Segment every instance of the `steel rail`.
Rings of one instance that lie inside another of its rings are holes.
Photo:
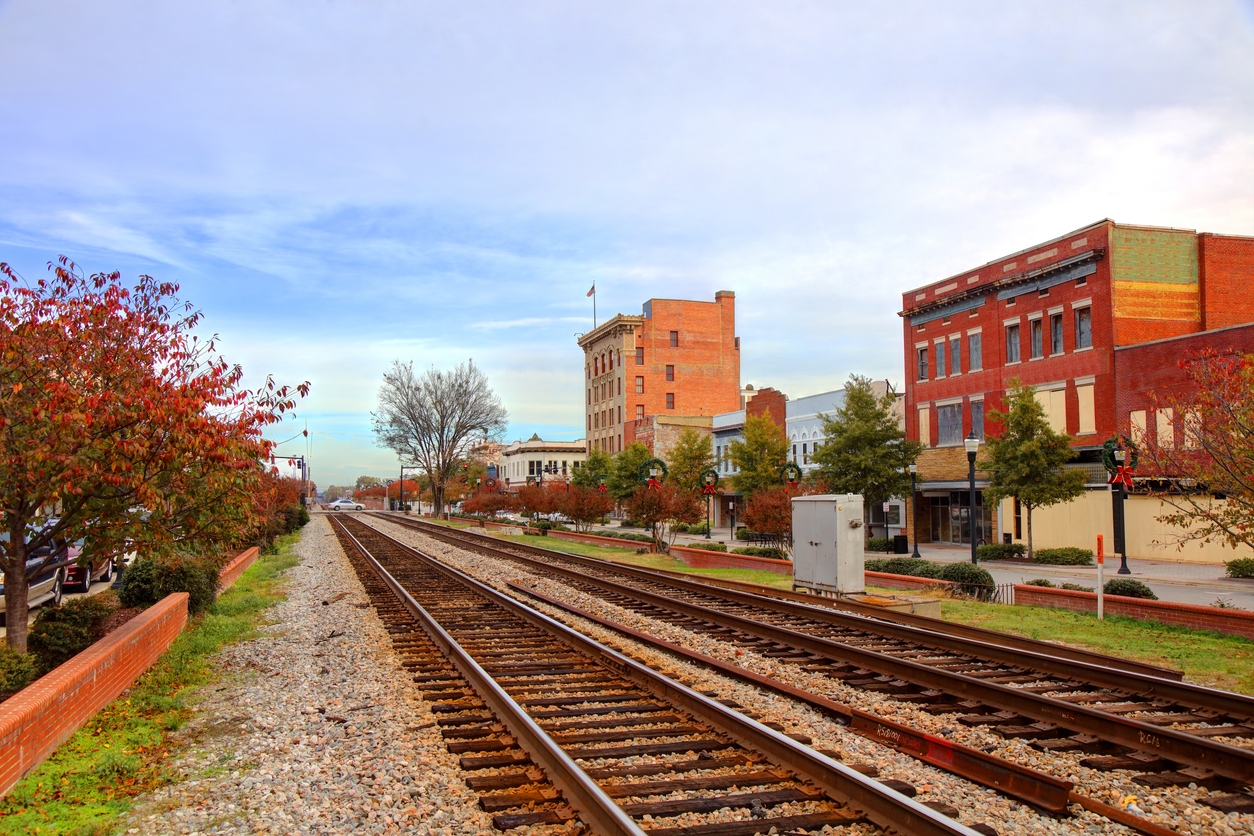
[[[1071,679],[1077,678],[1106,689],[1124,691],[1152,699],[1163,699],[1225,714],[1254,719],[1254,698],[1234,693],[1131,671],[1112,670],[1104,665],[1071,660],[1057,655],[1007,647],[1001,644],[990,644],[939,631],[937,626],[916,626],[856,613],[845,613],[807,603],[799,603],[759,594],[730,590],[712,591],[709,585],[677,577],[656,578],[647,570],[623,570],[615,565],[610,570],[629,576],[674,586],[687,591],[726,599],[742,605],[764,608],[787,615],[809,618],[839,627],[873,632],[886,637],[925,645]],[[556,566],[557,571],[585,582],[613,584]],[[564,553],[526,545],[527,550],[564,560],[572,557]],[[479,541],[474,544],[510,558],[518,557],[502,551],[500,546]],[[592,565],[586,558],[573,562],[606,568],[601,560]],[[614,584],[618,593],[637,588]]]
[[[879,826],[916,836],[975,836],[978,832],[937,812],[754,720],[730,709],[694,690],[681,684],[537,611],[466,574],[388,536],[372,529],[399,547],[426,561],[437,571],[464,584],[529,624],[559,637],[565,642],[595,658],[602,664],[671,704],[681,708],[745,746],[759,752],[830,794],[834,799],[847,802],[858,808]]]
[[[418,601],[413,598],[348,529],[341,519],[332,517],[335,522],[351,540],[373,572],[386,584],[400,603],[421,625],[430,638],[450,660],[476,692],[544,770],[547,778],[562,792],[564,798],[578,813],[583,822],[605,836],[646,836],[645,832],[600,787],[459,644]]]

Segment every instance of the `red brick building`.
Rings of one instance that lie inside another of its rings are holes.
[[[1149,385],[1161,385],[1174,369],[1177,352],[1164,368],[1136,372],[1137,366],[1166,363],[1166,356],[1192,343],[1205,344],[1222,329],[1254,321],[1254,296],[1248,289],[1254,277],[1254,238],[1154,227],[1123,225],[1108,219],[903,294],[902,312],[906,371],[905,404],[908,437],[921,440],[930,448],[919,461],[920,541],[970,542],[967,500],[960,495],[968,483],[962,441],[973,430],[979,438],[996,431],[986,416],[1003,406],[1002,397],[1012,377],[1034,388],[1052,426],[1075,437],[1074,445],[1098,479],[1100,444],[1118,432],[1127,432],[1131,405]],[[993,515],[977,495],[977,536],[989,541],[1011,528],[1007,522],[994,531]],[[1128,348],[1152,343],[1162,348],[1122,355]]]
[[[713,303],[687,300],[649,299],[639,316],[618,314],[577,340],[585,355],[585,405],[588,448],[616,453],[635,440],[637,428],[653,427],[652,416],[709,416],[738,409],[740,394],[740,364],[739,339],[735,334],[735,293],[718,290]]]

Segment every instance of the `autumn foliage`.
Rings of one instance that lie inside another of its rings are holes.
[[[663,483],[657,487],[644,485],[638,486],[622,505],[629,517],[649,527],[659,549],[666,550],[674,539],[674,533],[667,534],[666,523],[675,522],[692,523],[704,518],[706,511],[705,505],[698,495],[668,483]]]
[[[23,650],[26,638],[27,554],[57,538],[72,540],[89,536],[94,552],[114,555],[132,547],[148,555],[178,548],[216,551],[252,537],[261,522],[255,500],[273,444],[262,438],[262,430],[294,407],[296,396],[308,392],[307,382],[292,390],[269,379],[257,391],[242,386],[242,371],[216,353],[214,342],[191,335],[202,315],[177,297],[178,285],[141,275],[133,287],[124,286],[118,273],[86,275],[65,258],[49,265],[52,275],[31,284],[0,263],[0,502],[7,542],[0,543],[0,567],[5,573],[8,644]],[[49,526],[45,518],[55,508],[60,520]]]

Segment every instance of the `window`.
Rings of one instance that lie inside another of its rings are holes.
[[[622,377],[617,378],[617,393],[620,397],[622,394]]]
[[[636,365],[644,365],[644,349],[641,347],[635,349],[635,361]]]
[[[1090,434],[1096,432],[1095,425],[1094,390],[1094,385],[1090,383],[1083,385],[1077,385],[1078,417],[1077,434]]]
[[[960,375],[961,373],[960,337],[955,337],[950,339],[950,375]]]
[[[1075,310],[1075,339],[1076,349],[1088,348],[1092,348],[1091,319],[1091,309],[1087,308],[1080,308]]]
[[[600,373],[599,368],[600,368],[599,363],[599,358],[594,358],[594,363],[593,365],[594,369],[594,373],[599,376]]]
[[[1160,448],[1167,449],[1174,449],[1174,428],[1173,424],[1174,416],[1173,409],[1169,408],[1158,409],[1156,415],[1156,423],[1157,443]]]
[[[612,370],[614,366],[614,360],[613,351],[611,350],[608,357],[608,369]]]
[[[675,398],[674,393],[666,393],[666,408],[674,410],[675,406]]]
[[[1196,449],[1200,447],[1201,424],[1200,414],[1197,409],[1193,408],[1185,411],[1183,415],[1183,424],[1184,434],[1183,445],[1185,449]]]
[[[917,349],[917,380],[925,382],[928,378],[928,368],[927,347]]]
[[[679,331],[669,331],[669,343],[671,347],[677,347],[679,338]]]
[[[961,444],[963,440],[962,425],[962,404],[954,404],[937,407],[939,445],[954,445]]]
[[[587,389],[587,401],[588,405],[590,405],[592,401],[592,394],[591,389]]]
[[[635,380],[636,394],[644,394],[644,376],[636,376]]]
[[[1031,358],[1035,359],[1043,356],[1043,328],[1041,319],[1035,319],[1030,322],[1030,344]]]
[[[1065,389],[1059,389],[1050,390],[1046,389],[1038,389],[1035,393],[1036,399],[1041,406],[1047,421],[1052,430],[1058,433],[1066,433],[1066,406]]]
[[[590,413],[587,417],[587,430],[592,430],[592,417]]]
[[[644,405],[636,405],[635,409],[636,413],[636,419],[640,420],[644,418]]]
[[[943,341],[935,344],[936,358],[936,374],[938,378],[943,377],[945,373],[945,358],[944,353],[945,345]]]
[[[982,360],[981,333],[976,333],[968,335],[968,342],[969,348],[968,355],[968,365],[969,371],[973,371],[982,369]]]
[[[918,407],[918,438],[924,447],[931,447],[930,422],[930,407]]]
[[[1131,441],[1139,447],[1144,445],[1146,437],[1146,410],[1135,410],[1130,413],[1130,417]]]
[[[620,425],[623,421],[622,407],[621,405],[617,407],[618,413],[618,422]]]
[[[1050,346],[1052,355],[1059,355],[1064,354],[1062,317],[1061,313],[1050,315],[1050,324],[1051,342]]]
[[[978,439],[982,442],[986,440],[984,418],[984,402],[981,400],[973,400],[971,403],[971,408],[972,430]]]
[[[674,365],[666,365],[666,381],[674,381]]]
[[[1007,363],[1016,363],[1020,362],[1020,328],[1018,324],[1013,324],[1006,327],[1006,347]]]
[[[792,461],[795,463],[797,460],[797,446],[794,442],[792,445]]]

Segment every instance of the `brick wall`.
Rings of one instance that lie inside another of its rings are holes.
[[[870,571],[865,571],[865,581],[867,585],[897,589],[924,589],[932,587],[948,587],[954,584],[949,581],[923,578]]]
[[[166,598],[0,705],[0,795],[7,794],[19,780],[41,763],[94,714],[117,697],[168,648],[181,631],[187,620],[187,593],[177,593]]]
[[[786,427],[786,408],[787,400],[783,393],[773,388],[768,387],[757,390],[756,394],[748,403],[746,407],[746,418],[766,416],[782,430]]]
[[[1104,611],[1109,614],[1120,615],[1139,620],[1155,621],[1198,629],[1238,635],[1254,641],[1254,613],[1244,611],[1149,600],[1111,595],[1104,595]],[[1098,594],[1026,585],[1015,585],[1015,604],[1065,609],[1073,611],[1096,612]]]
[[[242,552],[230,561],[220,572],[220,592],[230,588],[246,570],[254,564],[259,554],[259,549],[255,546]]]
[[[771,572],[779,574],[792,575],[793,571],[792,561],[758,557],[672,546],[669,553],[691,568],[710,569],[746,569]]]
[[[1201,286],[1202,325],[1206,330],[1211,330],[1254,321],[1254,294],[1250,294],[1250,284],[1254,274],[1254,239],[1204,233],[1198,236],[1199,250],[1199,279]]]

